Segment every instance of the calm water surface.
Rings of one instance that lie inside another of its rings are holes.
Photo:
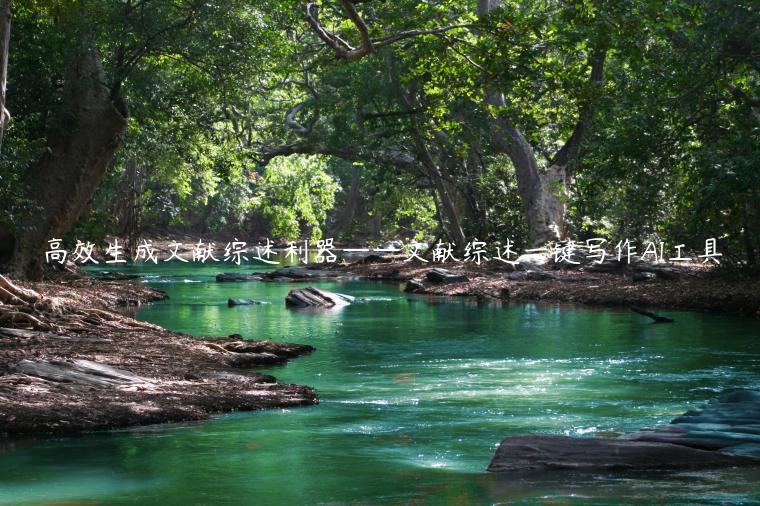
[[[479,305],[469,301],[406,296],[396,285],[361,282],[319,282],[320,287],[354,295],[362,300],[338,312],[312,313],[286,310],[283,300],[289,290],[305,284],[251,282],[215,283],[220,267],[174,264],[124,268],[150,275],[144,281],[166,291],[171,299],[141,308],[138,318],[194,335],[242,334],[247,337],[314,344],[316,352],[269,371],[282,382],[305,383],[318,389],[322,403],[315,407],[226,415],[204,423],[157,426],[53,440],[0,443],[0,504],[340,504],[344,503],[485,504],[760,504],[760,470],[719,470],[673,474],[571,474],[500,476],[483,472],[503,436],[525,433],[548,433],[590,437],[659,424],[728,388],[760,388],[760,326],[756,320],[690,313],[662,312],[678,320],[675,325],[653,325],[644,317],[625,311],[586,309],[552,305]],[[227,308],[229,297],[271,301],[269,305]]]

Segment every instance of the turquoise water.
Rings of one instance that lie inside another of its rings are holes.
[[[478,304],[466,299],[434,299],[404,294],[397,285],[351,281],[318,283],[320,287],[355,295],[362,300],[340,311],[318,313],[287,310],[283,301],[287,292],[303,283],[214,283],[219,267],[175,264],[121,269],[152,275],[146,281],[170,294],[170,299],[140,308],[138,318],[197,336],[239,333],[247,337],[313,344],[317,352],[268,371],[281,381],[307,384],[317,388],[322,402],[313,407],[220,416],[209,422],[149,427],[59,439],[5,443],[0,449],[0,504],[462,504],[685,504],[760,504],[760,469],[718,470],[673,474],[555,474],[499,476],[484,471],[499,441],[508,434],[545,433],[590,436],[629,431],[664,422],[727,388],[760,388],[760,326],[757,321],[726,316],[662,311],[678,321],[673,325],[653,325],[644,317],[621,310],[593,310],[569,306]],[[271,301],[268,305],[227,308],[229,297]]]

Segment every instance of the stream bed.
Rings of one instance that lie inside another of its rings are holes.
[[[28,441],[0,441],[0,504],[378,504],[612,504],[760,504],[760,469],[728,469],[678,473],[577,474],[563,472],[501,476],[484,472],[499,441],[509,434],[546,433],[598,438],[663,423],[723,391],[738,388],[760,388],[760,324],[755,320],[719,315],[661,311],[677,321],[672,325],[654,325],[645,317],[624,310],[583,308],[563,305],[478,303],[470,299],[438,299],[404,294],[398,285],[355,281],[317,283],[318,287],[359,297],[358,302],[339,311],[315,312],[287,310],[283,301],[289,290],[307,284],[276,282],[216,283],[214,278],[222,266],[175,264],[127,266],[119,271],[145,274],[144,282],[168,292],[170,299],[141,307],[136,317],[176,331],[197,335],[239,335],[314,345],[318,351],[267,371],[281,381],[315,386],[322,402],[314,407],[223,415],[207,422],[144,427],[82,436]],[[251,298],[272,304],[227,307],[227,298]],[[225,272],[264,270],[261,266],[224,267]]]

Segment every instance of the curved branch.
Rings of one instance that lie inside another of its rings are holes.
[[[434,29],[423,30],[419,29],[404,31],[373,41],[370,36],[368,26],[355,7],[356,0],[340,0],[341,6],[359,33],[360,39],[360,45],[357,49],[350,45],[342,38],[326,29],[319,20],[317,3],[313,1],[307,2],[305,10],[307,21],[319,38],[335,51],[338,58],[351,61],[360,59],[372,53],[378,48],[387,46],[406,39],[427,35],[438,35],[454,29],[470,27],[470,24],[462,24],[450,25]]]

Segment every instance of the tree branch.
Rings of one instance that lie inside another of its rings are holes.
[[[579,113],[579,119],[571,135],[565,143],[550,161],[550,165],[556,165],[566,167],[568,178],[570,174],[568,166],[570,162],[576,158],[580,150],[581,145],[589,125],[593,111],[593,100],[588,100],[582,106]],[[603,79],[604,67],[607,51],[606,47],[594,51],[591,60],[592,65],[589,80],[590,84],[595,87],[599,85]]]
[[[306,19],[318,37],[334,50],[338,58],[350,61],[358,60],[372,53],[378,48],[387,46],[406,39],[427,35],[438,35],[454,29],[470,27],[466,24],[450,25],[434,29],[423,30],[419,29],[404,31],[372,41],[370,36],[368,26],[357,10],[354,4],[360,0],[340,0],[341,6],[359,33],[360,39],[360,46],[356,49],[336,34],[327,30],[319,20],[318,5],[313,1],[308,2],[305,9]]]

